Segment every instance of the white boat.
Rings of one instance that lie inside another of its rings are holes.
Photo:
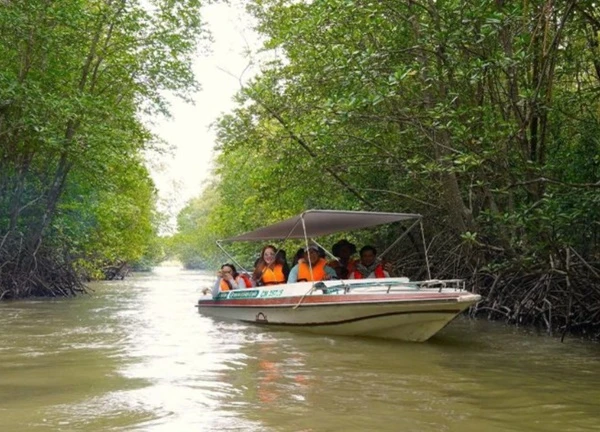
[[[197,306],[201,314],[244,322],[272,328],[296,330],[321,334],[352,336],[364,336],[422,342],[428,340],[468,307],[480,300],[480,296],[467,291],[463,280],[440,280],[410,281],[402,276],[393,278],[332,280],[317,282],[302,282],[220,292],[216,298],[206,295],[199,300]],[[379,256],[384,254],[421,221],[421,215],[393,213],[321,210],[309,210],[297,216],[276,224],[218,242],[220,247],[225,241],[259,241],[279,239],[304,239],[308,246],[309,239],[316,244],[315,237],[406,220],[416,220],[394,244]]]

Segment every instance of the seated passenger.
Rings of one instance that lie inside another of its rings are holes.
[[[335,270],[328,266],[327,265],[327,261],[319,255],[319,249],[316,245],[312,245],[305,249],[304,258],[299,260],[297,265],[292,268],[289,275],[288,283],[292,283],[306,281],[319,281],[332,279],[337,277]]]
[[[264,286],[285,283],[287,279],[287,275],[285,273],[284,262],[281,256],[277,257],[277,249],[271,245],[267,245],[262,249],[261,254],[256,263],[252,278],[255,282],[257,286]]]
[[[376,278],[389,278],[390,274],[381,262],[378,262],[376,257],[377,253],[376,249],[372,246],[367,245],[362,248],[359,253],[360,257],[360,261],[356,265],[355,270],[350,274],[349,279]]]
[[[304,255],[304,248],[299,248],[294,256],[292,263],[292,268],[297,265],[300,260],[303,259]]]
[[[328,265],[335,270],[339,279],[347,279],[351,273],[355,270],[355,266],[358,260],[352,257],[356,252],[356,246],[345,239],[343,239],[332,245],[332,254],[339,259],[336,259],[329,261]]]
[[[281,263],[283,267],[283,271],[285,278],[286,282],[290,272],[290,268],[289,265],[287,261],[287,255],[285,250],[284,249],[280,249],[276,252],[276,256],[275,258],[276,262]]]
[[[221,292],[238,289],[249,288],[253,286],[249,277],[245,274],[239,274],[236,270],[235,265],[226,263],[221,268],[217,273],[217,279],[212,291],[213,297],[216,297],[220,291]]]

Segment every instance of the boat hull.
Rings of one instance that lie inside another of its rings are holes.
[[[311,283],[300,283],[293,286],[281,286],[270,289],[256,289],[227,294],[221,298],[200,299],[198,303],[199,312],[205,315],[244,322],[272,328],[302,331],[311,333],[350,336],[363,336],[421,342],[425,341],[437,333],[464,310],[479,300],[480,296],[462,290],[448,289],[417,289],[406,287],[395,287],[384,289],[378,286],[350,289],[344,291],[336,290],[327,294],[311,292]],[[310,293],[305,292],[307,287]]]

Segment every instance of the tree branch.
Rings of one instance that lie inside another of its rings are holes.
[[[507,190],[519,186],[523,186],[528,185],[534,183],[546,183],[559,185],[568,187],[579,188],[600,188],[600,181],[593,183],[571,183],[563,182],[543,177],[531,180],[510,184],[502,190]]]

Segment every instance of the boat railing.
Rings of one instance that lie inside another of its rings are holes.
[[[360,281],[338,280],[327,283],[323,282],[318,282],[313,285],[311,291],[322,291],[323,294],[330,294],[342,292],[347,293],[358,290],[366,290],[387,288],[386,293],[395,292],[399,290],[437,290],[440,292],[444,289],[452,289],[456,291],[462,291],[466,289],[465,281],[462,279],[448,279],[440,280],[440,279],[421,281],[411,281],[406,278],[387,278],[385,279],[361,279]]]
[[[444,289],[453,289],[457,291],[462,291],[466,290],[466,283],[464,279],[434,279],[419,282],[418,283],[421,288],[428,289],[437,289],[440,293]]]

